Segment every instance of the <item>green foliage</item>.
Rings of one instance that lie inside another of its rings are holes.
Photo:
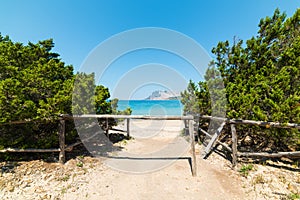
[[[94,90],[95,88],[94,78],[94,74],[77,73],[76,76],[74,83],[72,107],[72,112],[74,115],[89,114],[95,114]]]
[[[111,114],[112,112],[112,110],[110,102],[106,100],[110,97],[109,89],[101,85],[97,85],[95,89],[95,101],[94,99],[95,104],[96,114]]]
[[[128,107],[124,110],[118,110],[118,105],[119,99],[115,98],[110,101],[112,110],[112,114],[117,115],[131,115],[132,111],[130,107]],[[122,118],[118,119],[115,119],[115,122],[118,123],[124,121],[124,119],[120,119]]]
[[[94,82],[94,74],[88,74],[80,73],[73,75],[73,67],[65,65],[60,59],[59,54],[51,52],[54,45],[52,39],[41,41],[35,44],[29,42],[28,45],[12,42],[8,36],[4,37],[0,35],[0,145],[1,149],[10,147],[15,148],[49,148],[58,147],[58,114],[88,114],[92,113],[103,114],[108,114],[112,113],[111,105],[107,100],[110,96],[108,89],[101,85],[96,86]],[[74,128],[74,123],[71,121],[67,121],[66,128],[66,142],[73,142],[78,136]],[[8,123],[14,121],[23,121],[30,120],[36,121],[33,123],[10,125]],[[76,103],[71,104],[74,100]]]
[[[60,180],[65,182],[69,180],[70,179],[70,175],[68,174],[67,174],[60,179]]]
[[[118,110],[118,104],[119,100],[117,98],[113,98],[115,99],[112,99],[110,103],[111,105],[112,110],[112,114],[119,115],[131,115],[132,111],[130,107],[128,107],[124,110],[120,111],[122,110]]]
[[[58,54],[50,52],[54,45],[52,40],[41,41],[36,44],[30,43],[26,46],[20,43],[14,43],[7,37],[3,38],[0,34],[0,107],[1,113],[0,118],[0,122],[4,122],[31,119],[51,119],[59,113],[70,113],[71,109],[71,92],[73,81],[73,66],[67,66],[59,60]]]
[[[48,148],[57,146],[58,142],[57,129],[57,116],[61,113],[71,113],[71,96],[74,76],[72,66],[67,66],[59,60],[59,55],[50,51],[54,46],[52,39],[41,41],[36,44],[30,43],[27,45],[12,42],[7,35],[5,38],[0,35],[0,123],[6,123],[12,121],[35,120],[42,121],[42,123],[33,123],[14,125],[0,125],[0,145],[4,148],[10,147],[21,148]],[[73,133],[67,134],[67,141]]]
[[[193,114],[208,115],[221,116],[219,117],[225,116],[226,108],[226,99],[225,90],[221,74],[218,69],[217,70],[212,62],[206,72],[205,77],[205,81],[200,81],[197,85],[190,80],[187,89],[181,93],[181,101],[184,106],[184,114]]]
[[[292,194],[288,195],[288,199],[291,200],[299,200],[300,198],[300,194],[294,193],[290,193]]]
[[[248,164],[246,165],[242,165],[240,169],[239,170],[239,171],[241,174],[242,175],[245,177],[247,177],[248,176],[250,171],[253,170],[254,166],[252,164]]]
[[[83,73],[77,73],[75,77],[74,88],[73,90],[72,113],[76,115],[85,114],[111,114],[112,112],[111,106],[109,102],[107,100],[110,96],[109,90],[103,86],[102,85],[96,86],[95,81],[95,77],[94,73],[89,74]]]
[[[201,88],[200,86],[200,91],[196,84],[190,80],[190,81],[186,90],[181,93],[181,102],[183,103],[184,107],[184,114],[190,114],[205,113],[208,111],[206,110],[200,110],[200,108],[204,109],[210,107],[208,106],[200,106],[202,102],[205,103],[207,103],[204,98],[208,98],[208,96],[207,87]],[[203,98],[200,97],[204,96],[203,97]],[[197,95],[198,93],[198,97]]]
[[[118,99],[114,99],[109,102],[110,94],[108,88],[101,85],[96,86],[94,80],[94,74],[77,73],[76,76],[74,86],[73,98],[72,113],[75,114],[103,114],[126,115],[130,115],[132,111],[130,108],[128,108],[122,111],[118,110]],[[107,128],[106,119],[98,119],[99,124],[104,130]],[[112,119],[108,119],[108,124],[109,128],[116,125],[119,120]]]
[[[78,161],[80,162],[76,163],[76,166],[79,167],[83,167],[83,162],[82,161]]]
[[[217,116],[223,111],[222,108],[226,110],[227,117],[231,118],[278,122],[287,123],[287,122],[300,123],[300,33],[300,9],[298,9],[292,17],[288,18],[277,9],[276,9],[273,16],[261,19],[257,36],[253,37],[245,42],[235,38],[232,45],[227,41],[219,43],[212,51],[215,55],[215,59],[208,69],[206,73],[205,81],[199,82],[198,87],[195,83],[190,83],[187,89],[182,95],[185,108],[190,108],[193,102],[197,102],[200,114],[210,114]],[[242,137],[252,131],[266,139],[272,139],[266,142],[273,142],[273,147],[278,147],[283,149],[292,148],[300,148],[300,133],[296,130],[263,129],[252,127],[240,127],[238,130]],[[226,91],[224,91],[218,82],[221,78],[215,80],[214,69],[222,76]],[[190,102],[186,100],[190,93],[197,94],[197,99]],[[226,102],[220,101],[226,92]],[[217,113],[212,113],[215,109]]]

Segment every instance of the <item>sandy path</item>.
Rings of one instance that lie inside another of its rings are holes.
[[[245,199],[246,197],[241,187],[238,183],[238,178],[228,171],[224,171],[219,167],[211,164],[206,160],[202,160],[198,152],[197,158],[198,176],[192,177],[188,158],[190,157],[188,143],[181,137],[179,137],[180,131],[183,125],[180,121],[166,121],[160,122],[140,121],[136,121],[131,124],[131,135],[136,138],[128,142],[123,150],[109,159],[105,158],[99,164],[94,171],[86,175],[81,181],[80,186],[74,191],[69,191],[64,195],[64,199],[121,199],[131,200],[168,199],[172,200],[177,199],[210,199]],[[178,157],[180,153],[180,159],[172,159]]]
[[[196,145],[198,176],[192,177],[189,161],[190,157],[190,145],[182,136],[178,136],[182,127],[181,123],[177,121],[169,121],[165,123],[144,121],[132,121],[132,134],[135,138],[126,144],[121,142],[113,146],[103,134],[94,133],[89,141],[92,150],[100,153],[109,152],[110,157],[98,158],[83,156],[84,152],[83,148],[77,148],[76,157],[71,158],[64,164],[39,160],[15,162],[0,162],[0,200],[30,200],[93,199],[107,200],[164,199],[168,200],[195,199],[279,199],[289,199],[299,193],[300,179],[299,164],[295,163],[291,165],[284,162],[268,160],[264,165],[255,164],[247,177],[242,176],[239,172],[231,170],[231,162],[214,152],[204,161],[200,156],[200,146]],[[239,163],[239,170],[246,163]]]

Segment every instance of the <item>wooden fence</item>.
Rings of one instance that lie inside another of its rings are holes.
[[[58,120],[59,125],[58,126],[59,144],[59,148],[41,149],[35,149],[31,148],[25,149],[12,148],[8,148],[0,150],[0,153],[39,153],[58,152],[59,154],[59,161],[60,163],[64,163],[65,161],[65,152],[67,151],[71,151],[73,147],[79,144],[80,143],[76,143],[66,146],[65,141],[65,120],[61,118],[61,119]],[[41,121],[31,120],[24,120],[22,121],[16,121],[5,123],[0,124],[0,126],[7,125],[21,124],[32,123],[42,123]]]
[[[126,130],[111,129],[114,130],[121,131],[127,133],[127,136],[130,136],[130,119],[155,120],[181,120],[188,121],[189,126],[189,133],[191,145],[191,150],[192,154],[191,159],[191,163],[192,175],[196,176],[197,172],[196,167],[195,141],[194,138],[195,134],[194,121],[194,116],[154,116],[132,115],[72,115],[74,116],[68,115],[60,115],[58,132],[59,138],[59,149],[25,149],[7,148],[0,151],[0,153],[11,152],[59,152],[59,162],[64,164],[66,157],[66,151],[70,151],[74,147],[82,142],[79,142],[66,146],[65,141],[65,126],[66,120],[80,119],[89,118],[106,119],[106,126],[105,130],[108,135],[109,131],[108,124],[108,119],[126,119],[127,123],[126,126]],[[34,121],[21,121],[5,123],[6,124],[18,124],[31,123]],[[0,124],[3,125],[5,124]]]
[[[61,115],[62,119],[68,120],[73,119],[95,118],[100,119],[106,119],[106,125],[105,132],[106,130],[108,135],[108,129],[109,131],[108,124],[108,120],[111,119],[126,119],[127,122],[125,131],[122,131],[127,133],[127,136],[130,136],[130,121],[131,119],[150,120],[180,120],[187,121],[189,125],[189,132],[191,147],[192,156],[191,157],[191,165],[192,175],[195,176],[197,175],[196,157],[195,148],[195,133],[196,135],[195,128],[194,117],[192,116],[154,116],[134,115],[92,115],[88,114],[90,115],[72,115],[74,116],[68,115]],[[123,130],[114,129],[113,130],[121,131]]]
[[[104,130],[108,133],[109,132],[108,125],[108,119],[126,119],[126,130],[122,130],[112,129],[113,130],[121,131],[127,133],[127,136],[130,136],[130,119],[155,120],[182,120],[189,123],[186,127],[188,130],[190,138],[192,157],[191,155],[192,173],[195,177],[197,173],[196,166],[195,143],[194,138],[195,134],[198,129],[207,136],[212,139],[205,148],[205,157],[209,155],[216,142],[221,145],[230,152],[232,153],[232,163],[233,167],[236,166],[239,157],[245,156],[250,157],[269,157],[273,158],[278,157],[295,157],[300,158],[300,151],[290,152],[279,152],[275,153],[261,152],[238,152],[238,135],[236,131],[235,124],[242,124],[268,127],[285,128],[294,128],[300,130],[300,124],[290,123],[266,122],[261,121],[229,119],[225,118],[203,115],[196,118],[192,116],[153,116],[131,115],[60,115],[58,132],[59,138],[59,148],[45,149],[23,149],[7,148],[0,151],[0,153],[11,152],[59,152],[59,162],[64,163],[65,161],[65,154],[67,151],[71,151],[73,147],[82,143],[79,142],[72,144],[66,146],[65,141],[65,126],[66,120],[80,119],[89,118],[97,118],[106,119],[107,128]],[[221,121],[220,126],[213,135],[209,134],[204,129],[198,128],[198,124],[194,122],[197,118],[205,119]],[[224,143],[218,140],[218,138],[225,124],[230,124],[232,139],[232,143],[231,147]],[[13,124],[18,124],[31,123],[34,121],[17,121],[15,122],[11,122],[0,125]]]
[[[200,131],[206,135],[211,139],[209,143],[205,149],[205,153],[204,157],[207,156],[212,149],[214,144],[217,143],[221,145],[226,149],[232,153],[232,164],[234,168],[237,165],[238,157],[257,157],[276,158],[283,157],[300,158],[300,151],[288,152],[279,152],[275,153],[261,152],[238,152],[238,135],[236,130],[235,125],[240,124],[252,125],[259,126],[269,127],[284,128],[288,129],[293,128],[300,130],[300,124],[292,123],[265,122],[261,121],[246,120],[230,119],[219,117],[215,117],[203,115],[199,118],[205,119],[214,120],[222,122],[219,128],[216,133],[212,135],[208,133],[203,129],[199,128]],[[232,146],[230,147],[226,144],[219,141],[218,137],[220,134],[222,129],[225,124],[230,124],[232,139]]]

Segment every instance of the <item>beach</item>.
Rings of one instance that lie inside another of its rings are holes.
[[[126,142],[121,142],[114,145],[119,146],[122,150],[114,153],[108,158],[102,158],[97,169],[83,179],[88,183],[74,192],[69,192],[64,195],[64,199],[134,199],[138,200],[161,199],[179,200],[184,199],[236,199],[247,198],[237,183],[233,185],[231,184],[238,180],[237,176],[224,170],[219,166],[210,166],[209,162],[203,161],[200,157],[200,146],[196,144],[197,157],[198,177],[192,177],[190,161],[191,152],[189,143],[182,133],[183,122],[179,120],[167,121],[133,120],[130,124],[132,139]],[[126,123],[122,124],[116,127],[121,129],[126,127]]]
[[[47,199],[56,200],[65,199],[108,200],[112,199],[125,200],[154,200],[158,199],[175,200],[186,200],[253,199],[279,199],[283,196],[287,196],[292,188],[297,191],[296,183],[300,180],[297,171],[278,169],[270,166],[254,165],[254,170],[250,172],[248,177],[241,176],[240,172],[231,168],[231,161],[216,153],[212,153],[206,160],[201,157],[202,145],[196,144],[197,176],[192,176],[190,163],[191,155],[190,144],[182,131],[183,125],[182,121],[164,121],[132,120],[130,125],[132,138],[115,143],[113,150],[105,156],[90,157],[81,155],[68,159],[64,165],[57,162],[48,162],[41,160],[36,160],[12,163],[15,167],[10,171],[2,172],[0,179],[0,199]],[[126,123],[121,123],[116,128],[122,129],[126,128]],[[239,169],[244,164],[239,164]],[[282,177],[286,177],[283,182]]]
[[[47,163],[43,161],[34,161],[19,163],[15,170],[14,174],[6,173],[0,177],[0,184],[3,179],[4,189],[0,194],[1,199],[96,199],[143,200],[156,199],[177,200],[188,199],[241,199],[246,197],[238,184],[228,187],[234,182],[238,183],[238,177],[234,172],[223,170],[220,165],[212,165],[200,158],[200,146],[196,144],[198,174],[196,177],[192,177],[190,161],[191,154],[188,141],[182,135],[183,122],[177,120],[171,121],[160,121],[132,120],[131,127],[132,139],[113,144],[118,151],[112,152],[106,157],[91,158],[87,156],[68,160],[64,165],[57,163]],[[124,124],[117,127],[124,128]],[[4,181],[10,178],[9,181]]]

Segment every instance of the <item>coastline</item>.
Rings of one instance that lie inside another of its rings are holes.
[[[128,108],[129,106],[132,110],[132,115],[160,115],[164,116],[168,115],[181,116],[183,113],[183,107],[182,103],[178,100],[119,100],[118,105],[118,110],[124,110]]]

